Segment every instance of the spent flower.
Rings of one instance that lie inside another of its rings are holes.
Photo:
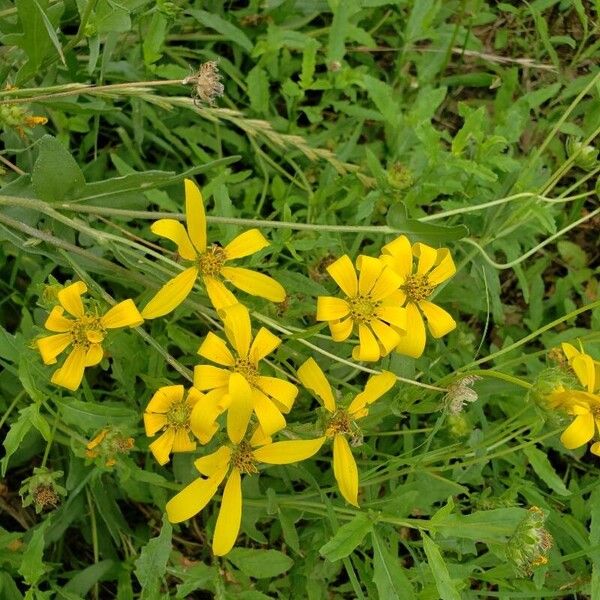
[[[33,474],[23,481],[19,493],[22,499],[22,503],[24,507],[34,505],[35,509],[38,514],[44,510],[53,509],[58,505],[62,497],[67,496],[67,490],[57,482],[64,476],[63,471],[51,471],[45,467],[33,468]]]

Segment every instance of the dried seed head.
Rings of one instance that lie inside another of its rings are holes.
[[[477,376],[466,376],[454,382],[447,388],[447,392],[443,399],[446,411],[451,415],[456,415],[462,412],[465,404],[475,402],[478,398],[477,392],[471,388],[475,381],[482,379]]]
[[[200,101],[210,105],[215,105],[215,99],[222,96],[224,92],[224,87],[221,81],[221,76],[218,67],[217,61],[207,61],[201,65],[197,73],[187,77],[181,82],[185,85],[194,85],[193,96],[195,102]]]
[[[58,484],[57,480],[63,477],[63,471],[52,472],[44,467],[40,468],[34,468],[33,475],[23,481],[19,493],[22,498],[22,502],[24,507],[28,506],[33,504],[37,513],[54,508],[59,504],[62,496],[66,496],[66,489]]]

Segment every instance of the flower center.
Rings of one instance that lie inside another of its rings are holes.
[[[235,363],[233,370],[243,376],[247,380],[250,385],[254,385],[257,379],[258,375],[257,369],[248,359],[238,358]]]
[[[420,275],[412,274],[407,277],[401,289],[405,292],[409,300],[413,302],[419,302],[426,299],[433,291],[435,286],[430,283],[428,277],[425,275]]]
[[[598,404],[590,404],[590,410],[595,419],[600,420],[600,405]]]
[[[338,410],[333,415],[327,424],[326,433],[327,436],[332,437],[337,434],[348,434],[352,433],[353,422],[348,413],[344,410]]]
[[[213,244],[208,250],[200,255],[198,259],[198,267],[201,273],[206,276],[215,276],[219,274],[226,259],[226,254],[223,248],[217,244]]]
[[[191,408],[188,402],[182,400],[172,404],[166,414],[168,426],[177,429],[189,429],[189,423],[191,412]]]
[[[380,307],[380,302],[372,300],[369,296],[362,296],[360,295],[353,298],[348,298],[348,302],[350,307],[350,316],[354,322],[369,323],[374,317],[376,310]]]
[[[99,317],[95,315],[84,315],[75,322],[72,326],[70,332],[72,340],[72,344],[76,347],[81,347],[88,349],[92,343],[101,343],[105,336],[105,330],[102,326]]]
[[[256,466],[256,461],[250,445],[248,442],[242,441],[238,446],[234,447],[231,459],[231,464],[242,473],[251,474],[258,473],[258,470]]]

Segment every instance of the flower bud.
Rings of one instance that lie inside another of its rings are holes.
[[[506,553],[508,559],[521,574],[530,575],[535,567],[546,564],[548,560],[548,554],[553,544],[553,539],[551,535],[544,527],[546,516],[540,508],[532,506],[507,542]]]
[[[591,171],[596,166],[598,157],[598,151],[594,146],[590,145],[584,146],[584,144],[571,135],[566,142],[566,151],[569,158],[574,157],[574,164],[585,171]]]

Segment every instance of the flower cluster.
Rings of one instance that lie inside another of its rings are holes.
[[[154,392],[142,416],[147,437],[154,438],[148,448],[160,465],[166,465],[174,453],[201,451],[194,463],[198,475],[165,505],[169,521],[176,523],[192,518],[210,502],[224,484],[212,545],[215,555],[224,555],[232,549],[239,532],[242,515],[242,477],[256,475],[266,466],[292,464],[314,456],[329,439],[332,443],[333,473],[342,497],[352,505],[359,506],[359,473],[351,448],[362,443],[361,420],[368,416],[371,405],[392,389],[397,379],[393,372],[376,372],[369,377],[363,390],[352,397],[341,397],[313,357],[297,368],[297,380],[322,404],[322,418],[313,427],[313,436],[306,440],[289,431],[285,441],[275,439],[287,426],[287,419],[300,391],[285,375],[269,373],[268,360],[283,341],[264,326],[253,332],[251,314],[226,285],[230,284],[243,292],[275,302],[283,302],[287,292],[270,276],[229,263],[249,256],[267,247],[269,243],[257,229],[248,230],[224,245],[208,242],[205,210],[201,192],[191,180],[185,180],[185,225],[174,219],[161,219],[152,224],[150,231],[175,243],[184,269],[160,288],[139,312],[132,300],[125,300],[105,312],[82,298],[87,286],[81,281],[62,288],[57,295],[59,305],[53,308],[44,325],[54,334],[35,341],[45,364],[54,364],[65,349],[72,348],[69,355],[52,377],[52,383],[74,390],[80,386],[85,368],[99,363],[104,355],[103,342],[112,329],[139,326],[143,321],[165,316],[182,304],[199,282],[222,322],[223,336],[209,331],[196,351],[202,360],[194,369],[192,386],[167,385]],[[359,361],[376,361],[393,351],[419,358],[425,349],[425,319],[432,337],[442,337],[457,325],[449,314],[430,300],[435,288],[454,274],[455,266],[447,249],[437,250],[421,243],[411,244],[404,235],[384,246],[379,257],[360,255],[354,264],[346,254],[327,267],[328,272],[341,289],[345,297],[318,297],[316,320],[328,322],[334,341],[347,340],[355,330],[359,339],[352,356]],[[133,440],[106,428],[87,444],[86,456],[110,467],[133,447]],[[212,451],[201,452],[209,443]]]
[[[563,410],[575,418],[561,436],[561,442],[568,449],[576,449],[586,444],[594,438],[596,430],[600,431],[600,362],[595,360],[581,349],[580,351],[568,342],[561,345],[569,367],[573,371],[581,385],[581,389],[566,388],[561,384],[546,398],[552,407]],[[600,441],[595,441],[590,448],[592,453],[600,456]]]

